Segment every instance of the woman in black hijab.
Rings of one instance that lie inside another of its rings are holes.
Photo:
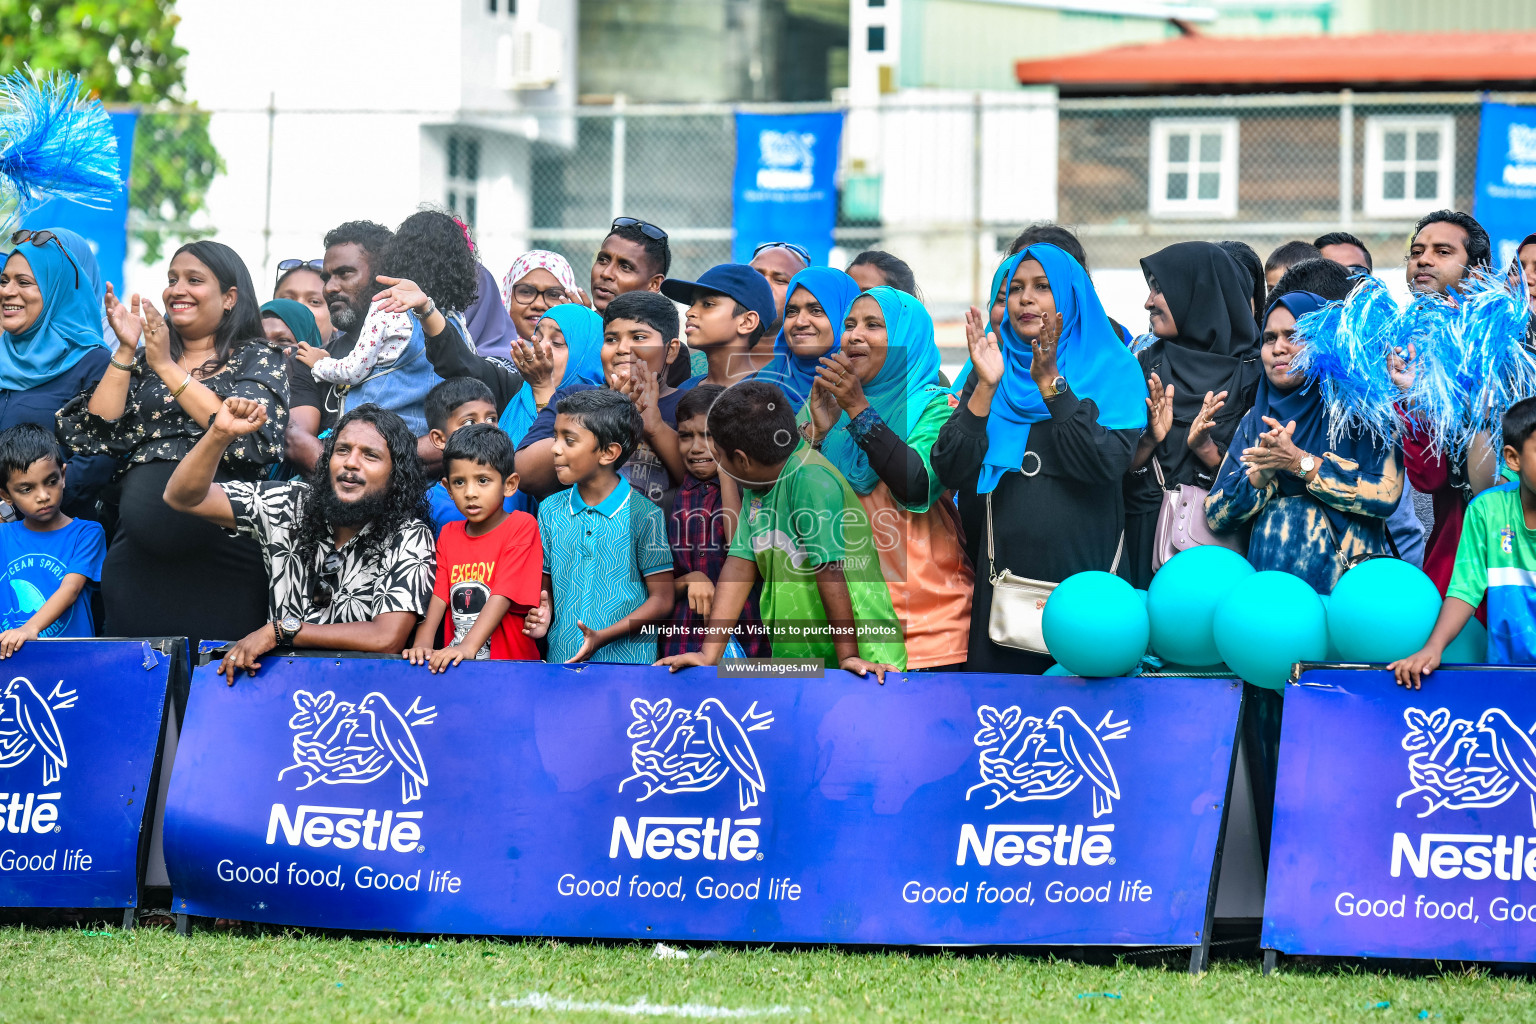
[[[1257,325],[1251,306],[1255,282],[1222,247],[1207,241],[1176,243],[1140,261],[1151,292],[1146,302],[1151,331],[1158,339],[1137,355],[1148,382],[1149,426],[1138,445],[1125,484],[1126,516],[1126,553],[1122,573],[1135,587],[1144,588],[1151,582],[1157,521],[1163,490],[1185,484],[1209,490],[1238,423],[1252,404],[1261,372]]]

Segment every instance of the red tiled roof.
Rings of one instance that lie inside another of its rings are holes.
[[[1521,83],[1536,81],[1536,32],[1501,33],[1398,33],[1297,37],[1229,37],[1193,35],[1057,58],[1016,61],[1016,76],[1021,84],[1054,84],[1070,90],[1119,89],[1142,91],[1222,85],[1271,86],[1367,85]]]

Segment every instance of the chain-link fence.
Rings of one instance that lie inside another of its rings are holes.
[[[877,247],[907,258],[937,318],[953,317],[980,297],[998,257],[1024,223],[1053,219],[1078,231],[1112,314],[1138,320],[1141,256],[1181,238],[1242,239],[1264,255],[1280,242],[1346,228],[1367,241],[1380,267],[1401,262],[1406,232],[1421,213],[1440,207],[1471,208],[1481,96],[1474,94],[1314,94],[1057,100],[1050,92],[973,93],[926,91],[897,94],[877,107],[847,109],[838,173],[837,259]],[[268,277],[280,258],[317,256],[325,229],[356,216],[394,223],[423,201],[450,208],[472,222],[486,262],[498,274],[520,251],[537,246],[564,253],[582,274],[613,216],[628,213],[664,226],[671,234],[675,274],[690,275],[730,258],[736,108],[725,106],[627,106],[518,113],[405,111],[271,110],[148,113],[140,123],[130,224],[136,235],[150,242],[212,231],[241,251],[259,277]],[[762,108],[790,112],[837,109],[824,104]],[[143,263],[161,254],[139,249]]]

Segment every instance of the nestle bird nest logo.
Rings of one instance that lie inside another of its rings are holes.
[[[338,699],[331,690],[316,696],[302,689],[292,696],[297,711],[289,720],[290,729],[296,730],[292,743],[294,762],[279,773],[279,779],[293,771],[300,771],[306,780],[296,788],[301,792],[318,783],[334,784],[364,784],[373,782],[394,769],[400,773],[402,804],[418,800],[429,778],[412,728],[428,725],[436,719],[435,707],[421,707],[419,695],[402,715],[381,692],[372,692],[356,703]]]
[[[981,726],[973,740],[981,749],[979,768],[982,781],[966,791],[967,801],[976,790],[991,790],[992,798],[988,811],[1007,801],[1058,800],[1073,792],[1086,778],[1091,786],[1094,818],[1111,813],[1114,800],[1121,797],[1113,767],[1105,751],[1104,742],[1121,739],[1131,732],[1128,720],[1114,721],[1111,710],[1091,729],[1073,708],[1060,706],[1043,719],[1024,715],[1017,705],[1000,711],[985,704],[976,711]]]
[[[620,793],[632,782],[645,789],[636,802],[644,801],[659,792],[671,794],[709,791],[734,773],[737,781],[739,807],[743,812],[758,804],[758,797],[767,787],[748,733],[767,730],[774,720],[772,711],[758,712],[755,700],[738,719],[717,698],[705,698],[696,708],[674,707],[670,697],[652,703],[636,697],[630,706],[634,719],[626,733],[634,742],[631,749],[633,773],[619,784]]]
[[[1531,738],[1536,726],[1522,730],[1502,708],[1487,708],[1476,720],[1453,718],[1446,707],[1430,712],[1411,707],[1403,711],[1408,730],[1400,744],[1409,753],[1408,772],[1412,787],[1397,797],[1398,808],[1416,797],[1423,801],[1417,816],[1423,818],[1442,808],[1452,809],[1489,808],[1504,804],[1524,786],[1532,793],[1533,823],[1536,823],[1536,742]]]
[[[61,679],[45,699],[28,678],[19,676],[12,679],[0,693],[0,769],[9,769],[22,764],[39,748],[43,755],[42,773],[44,786],[51,786],[60,779],[61,769],[67,766],[67,756],[63,740],[54,712],[72,708],[77,701],[76,690],[64,691]]]

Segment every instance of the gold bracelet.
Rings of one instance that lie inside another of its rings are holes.
[[[115,357],[110,357],[109,362],[111,366],[120,370],[131,373],[134,367],[132,363],[126,364],[121,363],[116,360]]]
[[[183,393],[193,380],[192,374],[189,372],[183,382],[175,390],[170,393],[170,396],[173,400],[177,398]]]

